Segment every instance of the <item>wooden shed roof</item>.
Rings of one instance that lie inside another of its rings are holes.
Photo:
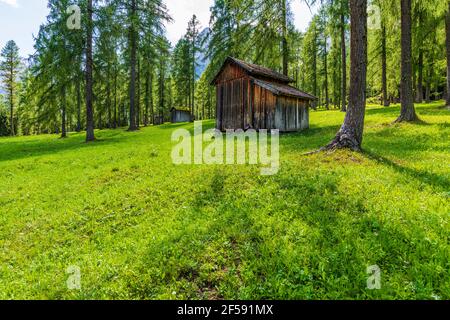
[[[170,112],[177,111],[186,112],[190,113],[190,109],[187,107],[172,107],[170,110]]]
[[[286,84],[283,84],[265,81],[257,79],[254,79],[255,84],[267,90],[268,90],[274,94],[280,96],[287,96],[308,100],[316,100],[317,98],[310,94],[306,93]]]
[[[286,83],[291,83],[295,81],[280,73],[265,67],[246,62],[232,57],[227,57],[227,58],[219,71],[216,76],[210,84],[214,84],[219,76],[228,63],[233,63],[237,65],[243,69],[251,76],[258,77],[256,78],[262,77],[275,80]]]

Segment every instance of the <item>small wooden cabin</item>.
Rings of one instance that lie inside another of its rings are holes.
[[[264,67],[248,63],[234,58],[228,57],[211,84],[216,86],[216,127],[221,131],[242,129],[246,130],[251,129],[277,129],[281,132],[292,132],[309,128],[309,107],[311,102],[318,99],[289,85],[293,80],[284,75]]]
[[[174,123],[192,122],[193,121],[193,117],[190,112],[189,110],[183,109],[172,108],[170,111],[171,113],[171,122]]]

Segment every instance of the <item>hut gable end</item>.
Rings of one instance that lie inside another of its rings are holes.
[[[252,128],[257,130],[266,129],[277,129],[283,132],[303,130],[309,127],[309,103],[317,98],[290,85],[291,79],[273,70],[229,57],[224,63],[211,84],[216,87],[216,128],[222,131],[241,129],[246,130]]]
[[[242,78],[247,76],[247,74],[245,70],[239,66],[230,62],[226,62],[219,73],[218,74],[213,82],[213,84],[221,83],[229,81],[231,81]]]

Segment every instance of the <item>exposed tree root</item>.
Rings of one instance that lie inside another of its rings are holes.
[[[339,149],[348,149],[355,152],[363,152],[357,138],[349,131],[348,133],[345,129],[341,129],[338,133],[335,138],[330,144],[315,151],[311,152],[305,154],[305,156],[319,153],[324,152],[331,152],[335,151]]]
[[[415,114],[411,115],[402,115],[393,122],[395,123],[412,122],[420,122],[420,121],[419,117]]]

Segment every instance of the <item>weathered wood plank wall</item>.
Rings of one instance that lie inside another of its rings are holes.
[[[281,131],[294,131],[309,128],[309,117],[308,102],[293,97],[281,96],[276,96],[270,91],[255,84],[252,79],[240,67],[230,63],[222,72],[216,81],[216,91],[217,105],[216,124],[218,129],[225,131],[228,129],[244,129],[253,128],[257,130],[262,129],[278,129]]]

